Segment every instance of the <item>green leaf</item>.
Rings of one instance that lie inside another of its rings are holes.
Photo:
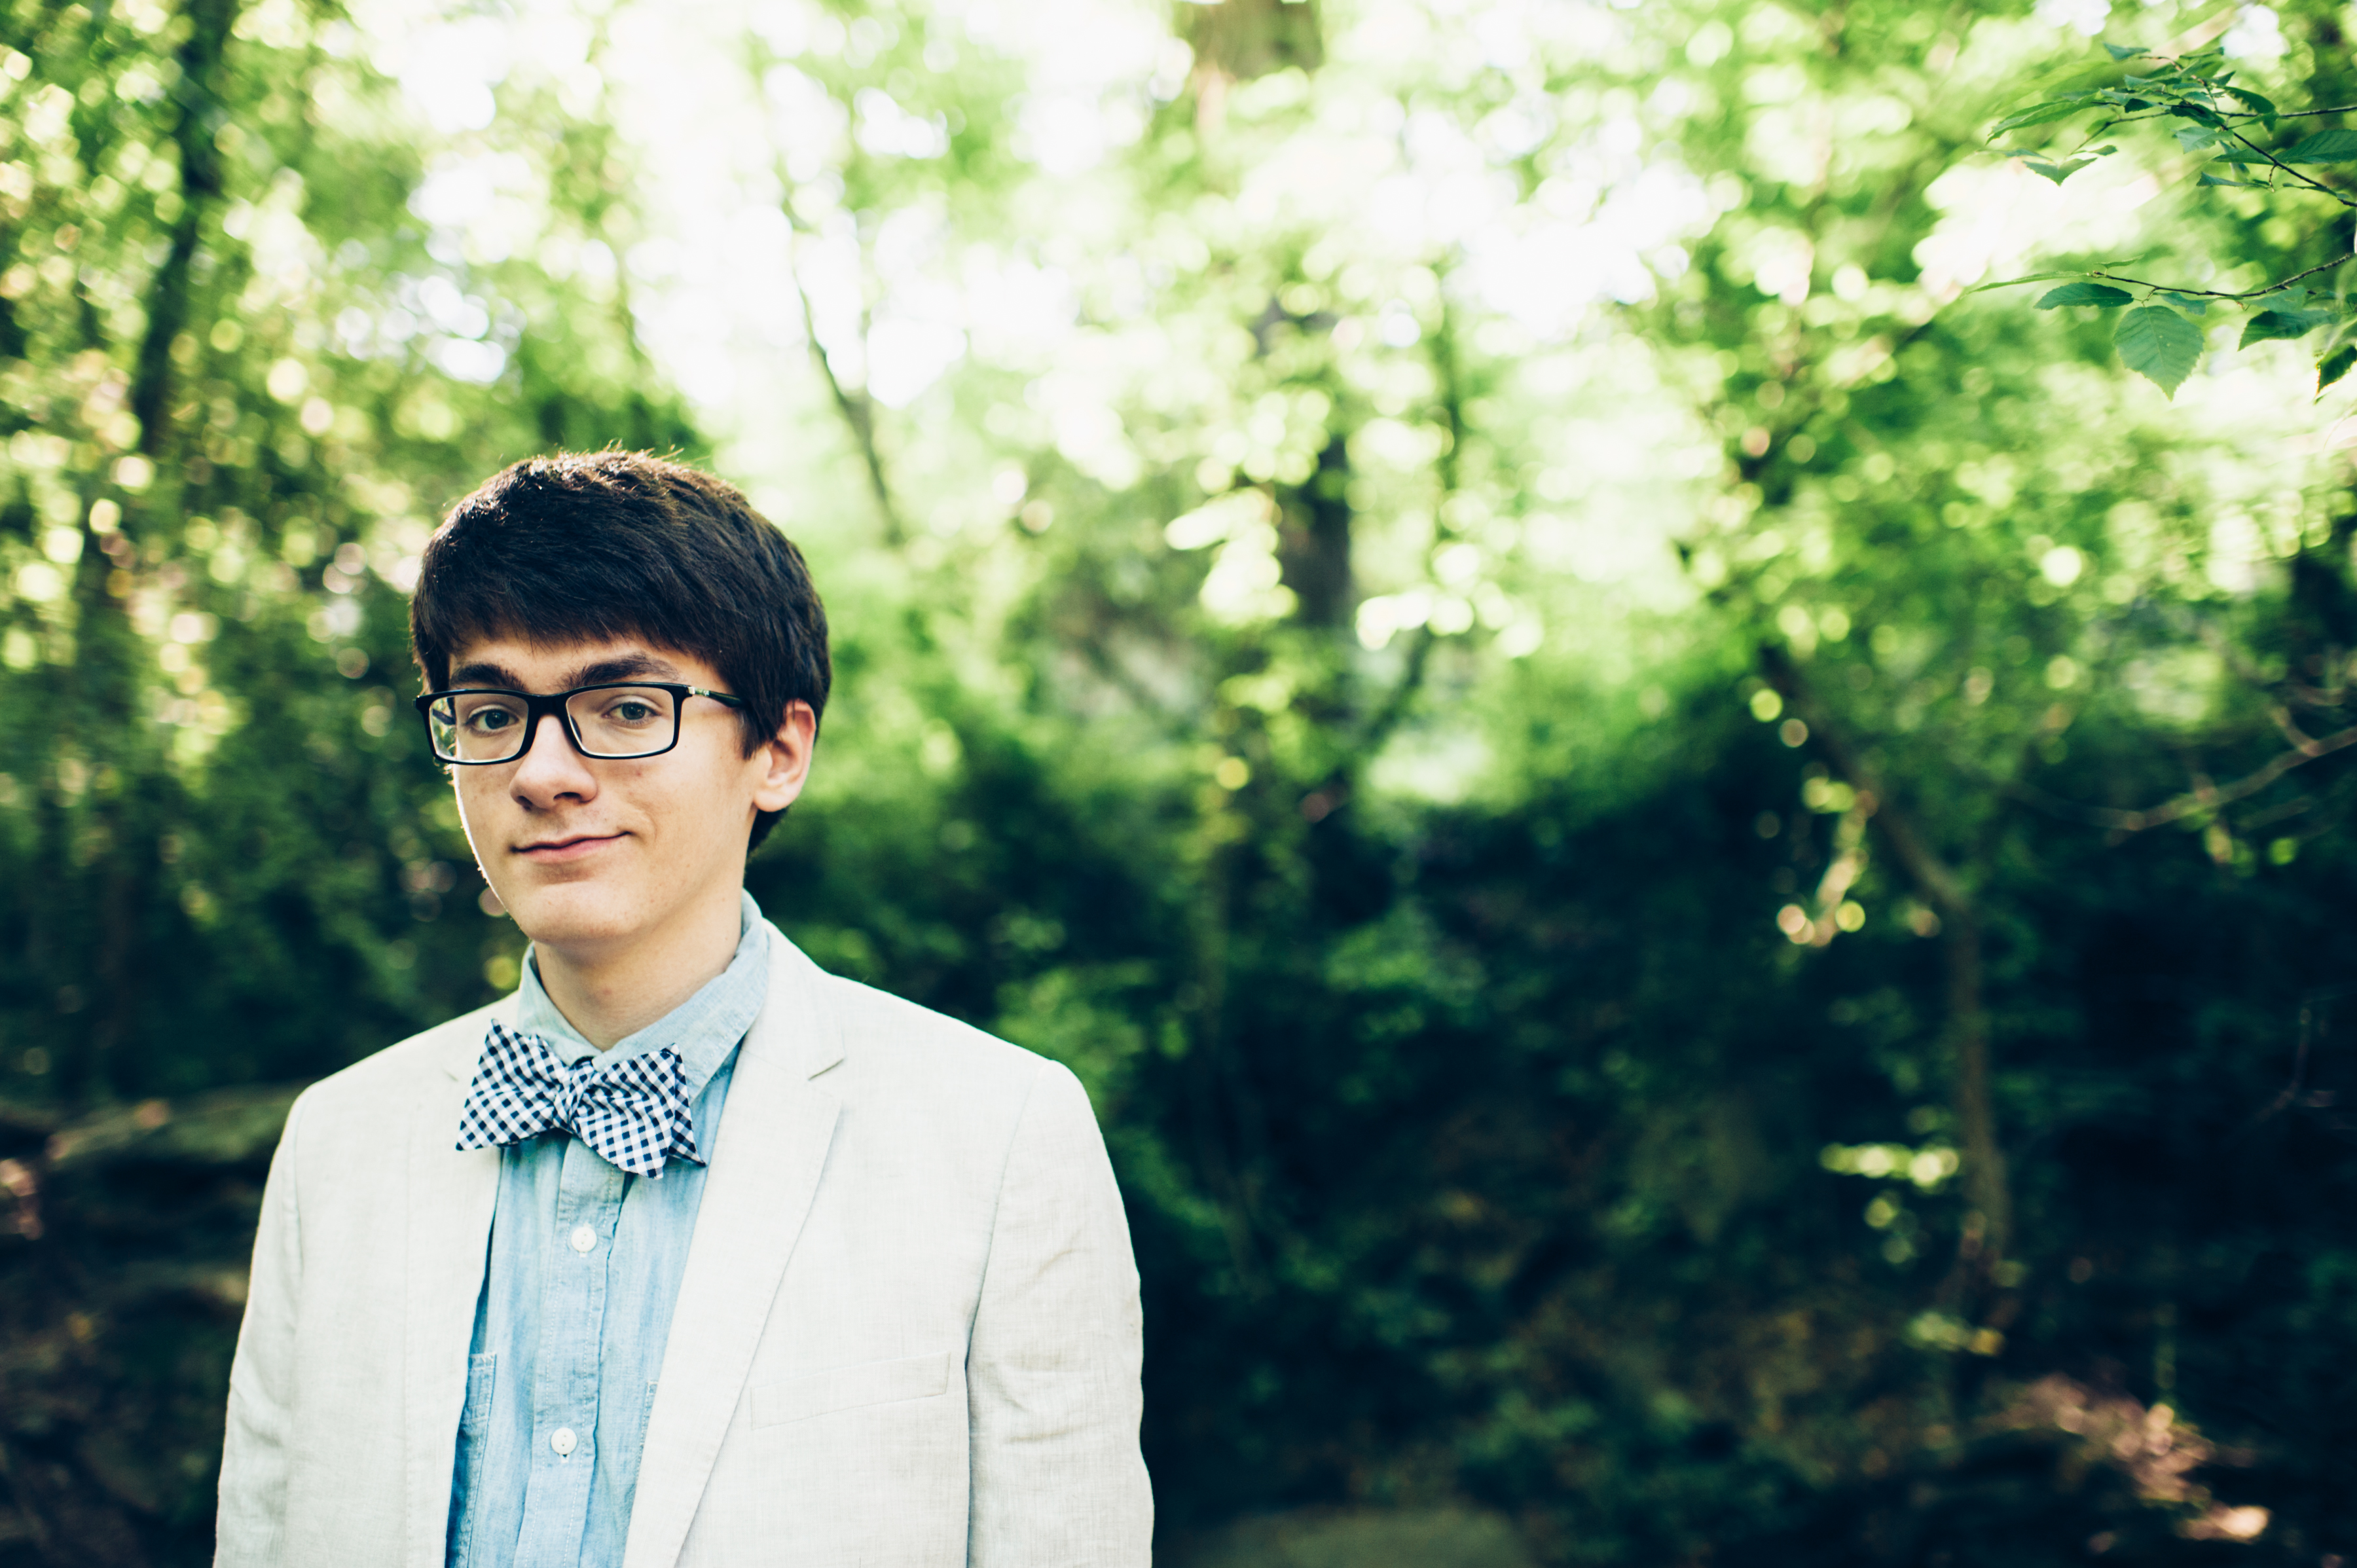
[[[2029,171],[2061,186],[2072,174],[2096,161],[2093,156],[2081,156],[2065,163],[2057,163],[2041,159],[2026,160],[2024,166]]]
[[[2280,339],[2297,339],[2334,320],[2337,314],[2330,310],[2309,310],[2295,308],[2274,308],[2258,312],[2250,317],[2237,344],[2238,349],[2257,342]]]
[[[2107,308],[2131,304],[2134,296],[2127,292],[2106,285],[2083,281],[2066,284],[2048,293],[2036,302],[2035,309],[2050,309],[2067,306],[2092,306]]]
[[[2246,188],[2268,188],[2263,181],[2228,178],[2205,172],[2199,177],[2198,185]]]
[[[2353,366],[2357,366],[2357,346],[2345,346],[2328,352],[2319,363],[2317,392],[2319,396],[2346,376]]]
[[[2287,151],[2277,155],[2282,162],[2289,164],[2318,164],[2357,161],[2357,130],[2328,130],[2308,137]]]
[[[2226,88],[2226,91],[2234,98],[2240,101],[2272,124],[2279,113],[2276,105],[2269,100],[2256,93],[2237,88]]]
[[[2190,126],[2176,131],[2174,134],[2180,146],[2188,151],[2200,151],[2216,145],[2221,139],[2219,131],[2201,126]]]
[[[2168,290],[2157,290],[2153,295],[2155,299],[2175,306],[2198,317],[2206,315],[2209,303],[2207,299]]]
[[[2050,271],[1975,285],[1964,291],[1967,294],[1983,292],[2036,283],[2069,278],[2083,278],[2088,275],[2084,271]]]
[[[2265,153],[2244,147],[2223,148],[2214,155],[2215,161],[2236,165],[2267,165],[2271,161]]]
[[[2115,61],[2123,61],[2140,57],[2149,52],[2146,49],[2126,48],[2106,43],[2103,46]]]
[[[2063,99],[2044,102],[2009,115],[1998,122],[1989,133],[1990,139],[2011,130],[2051,123],[2094,107],[2088,93],[2073,93]]]
[[[2203,340],[2201,329],[2176,311],[2161,306],[2147,305],[2125,312],[2115,332],[2115,345],[2126,367],[2153,381],[2170,399],[2200,360]]]

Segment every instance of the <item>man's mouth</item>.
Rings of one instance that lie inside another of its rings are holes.
[[[605,847],[619,842],[624,834],[615,833],[607,835],[569,834],[518,846],[514,853],[525,859],[543,864],[560,864],[587,857]]]

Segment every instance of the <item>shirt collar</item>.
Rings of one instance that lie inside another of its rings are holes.
[[[697,1095],[743,1038],[764,1005],[769,974],[768,928],[751,894],[741,892],[741,938],[729,966],[670,1014],[614,1045],[604,1056],[617,1059],[669,1047],[678,1051],[685,1069],[687,1094]],[[534,954],[528,948],[519,992],[518,1027],[541,1036],[567,1065],[600,1054],[574,1028],[548,997],[538,976]]]

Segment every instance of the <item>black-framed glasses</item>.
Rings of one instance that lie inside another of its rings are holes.
[[[742,710],[747,703],[733,695],[679,683],[639,682],[597,684],[549,694],[476,687],[425,693],[415,700],[437,759],[455,765],[488,765],[512,761],[524,755],[544,717],[556,714],[570,741],[583,756],[599,759],[643,758],[666,753],[677,745],[684,703],[690,697],[703,697]]]

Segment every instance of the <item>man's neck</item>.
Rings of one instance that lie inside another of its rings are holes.
[[[642,934],[625,946],[565,950],[535,943],[534,955],[540,981],[551,1003],[586,1040],[601,1052],[662,1018],[729,967],[742,937],[741,902],[732,888],[728,898],[704,900],[659,930]]]

